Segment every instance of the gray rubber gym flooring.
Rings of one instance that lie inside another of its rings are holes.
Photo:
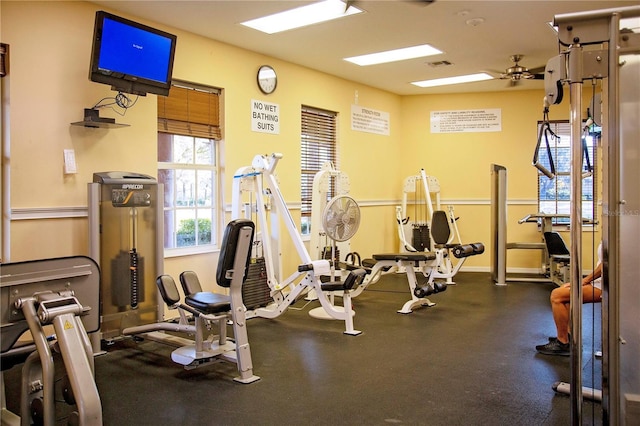
[[[458,273],[455,286],[430,297],[437,306],[417,309],[409,315],[395,313],[409,297],[405,275],[387,275],[354,300],[356,328],[364,332],[358,336],[343,335],[343,322],[313,319],[308,314],[309,309],[319,305],[301,300],[276,320],[255,318],[249,321],[248,328],[254,371],[262,380],[248,385],[235,383],[236,365],[220,362],[188,372],[170,360],[171,347],[149,341],[124,340],[109,346],[106,354],[96,358],[96,380],[102,401],[105,425],[377,425],[394,424],[419,425],[570,425],[570,397],[552,391],[553,382],[570,380],[570,358],[539,355],[533,348],[555,334],[548,299],[553,283],[511,283],[504,287],[495,286],[487,273]],[[593,352],[601,350],[600,305],[584,305],[584,368],[583,385],[600,389],[601,360],[593,357]],[[584,399],[583,424],[602,425],[601,405]],[[18,367],[13,367],[8,376],[19,374]]]

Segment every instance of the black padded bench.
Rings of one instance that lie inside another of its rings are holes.
[[[341,290],[346,291],[352,290],[355,286],[356,287],[362,283],[367,273],[365,269],[360,268],[350,271],[348,275],[344,281],[332,281],[320,284],[323,291],[337,291]]]
[[[406,253],[394,253],[374,254],[373,258],[378,261],[389,260],[396,261],[407,261],[416,262],[427,261],[436,259],[436,254],[431,252],[408,252]]]

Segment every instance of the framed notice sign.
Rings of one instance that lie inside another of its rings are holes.
[[[431,111],[430,126],[431,133],[450,133],[473,132],[497,132],[501,131],[501,109],[478,109],[474,110]]]
[[[351,110],[351,130],[378,134],[381,135],[390,135],[390,120],[388,112],[379,111],[357,105],[352,105]]]
[[[280,112],[278,104],[270,103],[257,100],[251,100],[251,130],[255,132],[269,133],[274,134],[279,134],[279,116]]]

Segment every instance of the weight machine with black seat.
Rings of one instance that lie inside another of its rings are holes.
[[[507,242],[507,170],[504,166],[493,164],[491,170],[492,187],[491,196],[491,233],[494,239],[493,244],[491,267],[492,279],[496,285],[507,285],[509,281],[532,282],[547,282],[552,281],[558,285],[568,271],[561,268],[566,265],[557,263],[558,257],[557,245],[548,245],[544,235],[553,232],[553,224],[556,219],[569,219],[571,215],[559,213],[548,214],[541,212],[529,214],[518,220],[518,224],[524,224],[531,223],[536,224],[541,235],[539,242]],[[537,276],[517,276],[512,274],[507,277],[507,251],[516,249],[533,250],[540,250],[540,266]],[[582,218],[582,224],[595,224],[596,222],[587,218]],[[552,265],[551,255],[556,256]],[[569,259],[563,259],[565,263]]]
[[[173,277],[164,274],[159,276],[156,281],[161,296],[170,309],[179,309],[182,320],[178,327],[163,323],[140,326],[124,330],[123,334],[132,335],[160,329],[187,332],[195,335],[195,341],[179,347],[172,352],[172,360],[188,369],[200,367],[219,359],[237,364],[239,376],[233,380],[242,383],[252,383],[260,379],[253,372],[252,360],[246,325],[246,309],[242,300],[242,289],[247,273],[255,227],[254,223],[246,219],[237,219],[230,222],[225,229],[217,268],[216,281],[221,287],[229,288],[229,295],[203,291],[195,272],[185,270],[180,276],[185,298],[183,304]],[[218,334],[204,338],[210,324],[217,324]],[[192,314],[195,324],[189,326],[184,320],[186,311]],[[233,339],[227,337],[227,326],[230,322],[233,332]]]
[[[440,184],[437,178],[426,174],[425,170],[421,169],[419,174],[405,178],[403,182],[403,196],[401,205],[396,207],[396,217],[398,228],[398,234],[400,242],[400,251],[415,252],[421,252],[430,251],[435,243],[432,233],[432,222],[435,211],[441,211]],[[448,235],[448,241],[438,243],[453,245],[462,243],[453,206],[449,204],[446,215],[450,224],[446,228]],[[454,267],[450,255],[437,259],[441,261],[439,267],[440,271],[447,276],[446,283],[450,285],[454,284],[452,271]],[[409,215],[408,198],[409,194],[414,194],[414,217],[412,221]],[[444,232],[445,228],[440,224],[439,229]],[[398,272],[403,272],[401,268]],[[411,238],[406,237],[410,234]]]
[[[452,278],[459,270],[466,257],[482,253],[484,249],[483,244],[464,245],[452,242],[460,239],[451,205],[448,214],[440,209],[440,187],[436,178],[427,176],[423,168],[420,175],[411,176],[404,180],[402,206],[396,209],[397,214],[404,214],[407,210],[408,194],[413,193],[425,197],[428,218],[419,218],[415,229],[413,223],[409,224],[413,229],[414,239],[422,242],[418,251],[412,243],[406,242],[404,228],[409,222],[408,215],[404,221],[398,215],[398,225],[402,254],[374,255],[372,259],[361,260],[359,253],[349,251],[342,262],[339,258],[337,251],[351,248],[344,244],[356,230],[359,222],[359,209],[356,202],[345,194],[349,191],[348,176],[336,170],[330,165],[326,165],[314,176],[312,214],[311,246],[317,258],[323,258],[326,251],[331,251],[331,258],[334,259],[330,276],[333,283],[338,283],[351,271],[364,268],[366,275],[359,286],[355,287],[349,292],[351,298],[358,296],[370,285],[378,281],[382,275],[391,272],[406,273],[411,297],[398,312],[409,313],[416,307],[422,305],[431,306],[435,305],[425,296],[446,290],[446,284],[454,284]],[[346,226],[340,233],[335,233],[327,218],[334,218],[340,224]],[[317,318],[330,319],[321,307],[310,310],[310,314]],[[328,194],[330,186],[330,178],[334,178],[336,196],[328,201]],[[334,241],[331,247],[318,243],[322,235]],[[420,274],[427,278],[427,282],[421,285],[417,280]],[[344,204],[343,208],[335,210],[331,208],[337,203]],[[335,285],[323,285],[323,289],[340,287]],[[460,260],[454,265],[451,257],[455,257]],[[330,302],[334,301],[334,293],[330,293]],[[435,199],[435,212],[431,193]],[[446,282],[435,282],[443,278]]]
[[[561,285],[570,281],[570,252],[560,234],[554,231],[545,231],[543,236],[549,261],[549,271],[548,269],[549,278],[557,285]]]
[[[411,297],[397,312],[405,314],[411,313],[414,308],[421,306],[435,306],[426,296],[446,290],[448,281],[456,275],[468,257],[484,253],[484,244],[479,242],[470,244],[451,244],[449,221],[447,213],[441,210],[435,210],[431,222],[431,235],[434,243],[432,251],[419,251],[395,253],[374,254],[372,265],[369,272],[369,278],[353,292],[352,297],[356,297],[369,285],[377,281],[382,274],[397,271],[403,271],[407,276]],[[442,268],[446,261],[450,262],[451,253],[458,260],[451,268]],[[418,273],[427,279],[423,285],[418,283]],[[444,282],[439,282],[435,279],[444,279]]]
[[[66,418],[66,424],[89,425],[102,425],[102,406],[94,378],[94,355],[88,334],[99,330],[99,313],[100,269],[92,259],[81,256],[2,264],[1,268],[0,285],[0,324],[2,371],[22,362],[20,415],[7,411],[4,378],[2,372],[2,409],[0,416],[3,425],[32,424],[51,426]],[[28,330],[32,336],[30,340],[20,339]],[[54,334],[48,337],[52,326]]]
[[[275,171],[278,163],[283,156],[279,152],[268,155],[258,155],[253,158],[252,165],[238,169],[234,175],[232,201],[232,218],[238,218],[255,213],[257,217],[257,225],[261,231],[264,257],[266,281],[270,291],[270,300],[267,306],[261,306],[247,312],[247,317],[275,318],[287,311],[289,307],[312,289],[329,318],[345,321],[345,335],[359,335],[361,331],[354,329],[353,318],[355,314],[351,304],[351,294],[353,287],[361,282],[360,272],[354,273],[358,276],[346,279],[339,285],[335,282],[323,283],[319,277],[330,275],[332,266],[329,259],[313,260],[309,253],[281,194]],[[297,271],[281,281],[277,278],[276,269],[280,255],[272,243],[276,234],[279,221],[283,222],[292,241],[300,261]],[[328,289],[335,290],[335,286],[342,286],[343,294],[343,306],[334,306],[327,295]],[[268,221],[268,210],[273,220]]]

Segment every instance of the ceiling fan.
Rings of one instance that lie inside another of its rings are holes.
[[[502,73],[500,73],[500,78],[510,80],[510,85],[514,86],[520,83],[524,79],[544,79],[544,74],[545,66],[529,69],[519,64],[524,55],[518,54],[510,55],[510,59],[513,63],[513,65],[509,67]]]
[[[433,3],[437,0],[402,0],[402,1],[416,4],[425,6]],[[356,6],[357,4],[361,2],[362,1],[356,0],[343,0],[345,4],[345,12],[352,6]]]

